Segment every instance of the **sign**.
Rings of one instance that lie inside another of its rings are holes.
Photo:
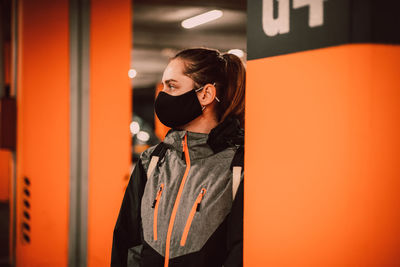
[[[400,17],[397,13],[400,9],[400,1],[392,0],[379,1],[375,0],[248,0],[247,48],[249,60],[313,49],[349,43],[371,42],[400,44],[399,28],[400,24]]]

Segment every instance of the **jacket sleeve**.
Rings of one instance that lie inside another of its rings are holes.
[[[243,178],[239,186],[235,199],[233,202],[231,212],[228,218],[227,241],[227,245],[228,253],[224,263],[224,267],[236,267],[243,266],[243,208],[244,186]]]
[[[126,267],[127,263],[128,249],[142,244],[142,240],[141,211],[141,202],[147,178],[141,160],[139,160],[131,176],[127,187],[125,193],[118,217],[114,230],[113,237],[111,267]]]

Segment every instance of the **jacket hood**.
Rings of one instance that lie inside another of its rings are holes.
[[[217,153],[225,149],[225,148],[234,146],[237,147],[244,147],[244,129],[240,127],[240,122],[237,118],[233,117],[227,117],[222,123],[218,124],[215,128],[210,131],[207,143],[215,153]]]

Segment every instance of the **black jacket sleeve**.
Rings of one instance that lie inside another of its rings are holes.
[[[231,212],[228,218],[227,241],[227,245],[228,253],[224,263],[224,267],[236,267],[243,266],[243,208],[244,188],[244,184],[243,179],[240,184],[234,201],[233,202]]]
[[[112,250],[111,267],[126,267],[127,263],[128,249],[134,246],[140,245],[142,243],[142,239],[141,212],[141,202],[147,178],[141,160],[139,160],[131,176],[127,187],[125,193],[116,224],[114,229],[113,238]]]

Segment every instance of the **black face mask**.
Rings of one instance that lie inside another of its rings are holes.
[[[202,89],[203,87],[197,89],[193,89],[181,95],[175,96],[170,95],[164,92],[160,92],[157,97],[155,101],[155,111],[158,117],[163,124],[171,128],[175,128],[179,126],[183,126],[196,118],[202,114],[202,107],[197,97],[196,92]]]

